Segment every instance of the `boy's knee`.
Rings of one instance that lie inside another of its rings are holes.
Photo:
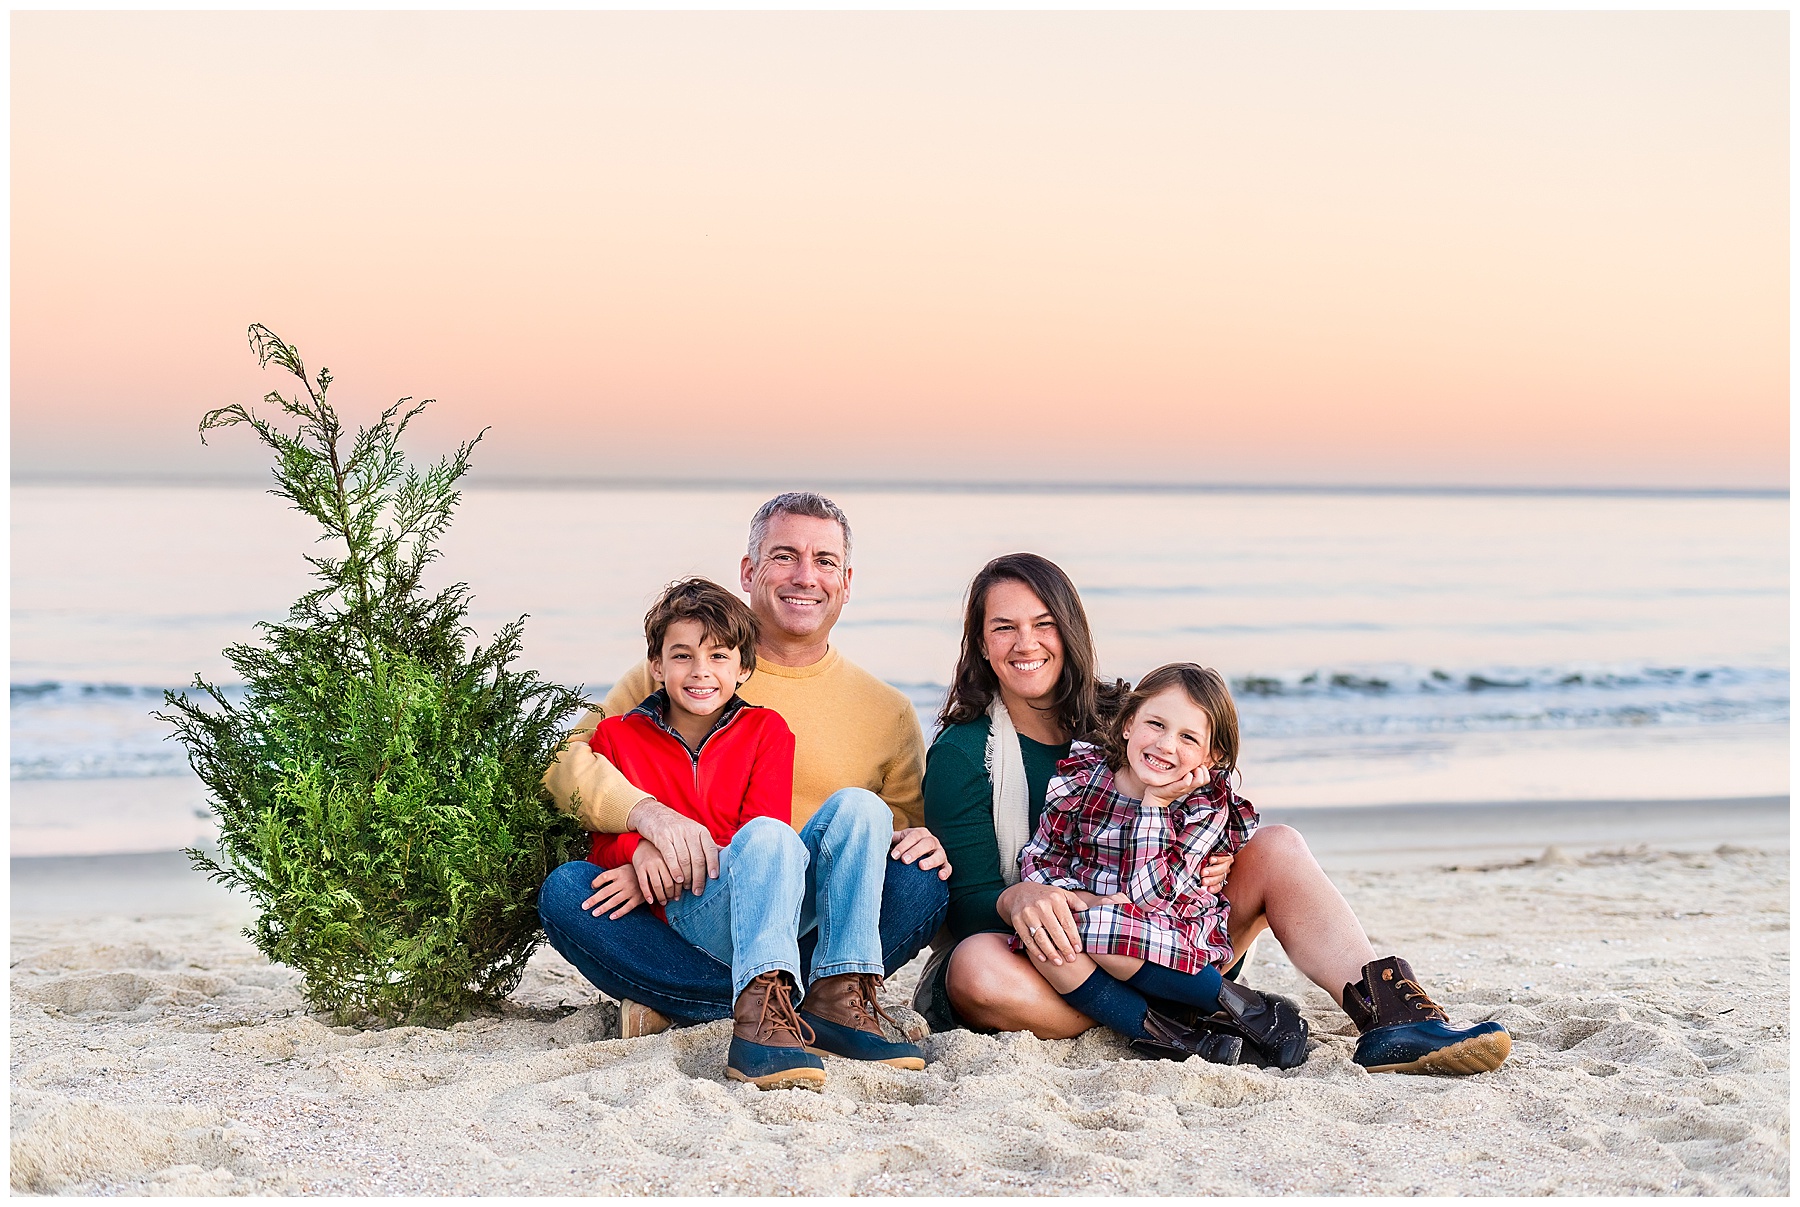
[[[851,786],[832,794],[821,807],[821,812],[829,810],[831,814],[830,824],[833,829],[846,828],[862,834],[891,838],[893,831],[893,815],[887,804],[876,794],[866,789]]]
[[[734,860],[753,859],[761,863],[794,864],[803,869],[810,859],[805,845],[790,825],[769,817],[755,817],[742,826],[732,838],[730,845]]]

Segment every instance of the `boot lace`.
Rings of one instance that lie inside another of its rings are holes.
[[[879,1030],[879,1020],[884,1020],[897,1030],[901,1030],[899,1022],[886,1012],[879,1000],[878,991],[884,979],[876,975],[864,973],[857,976],[857,995],[859,1012],[872,1028]]]
[[[1447,1014],[1430,997],[1419,983],[1409,979],[1401,978],[1394,982],[1394,986],[1400,993],[1405,1004],[1419,1010],[1426,1015],[1447,1022]]]
[[[814,1042],[816,1038],[814,1030],[800,1017],[792,1000],[792,988],[787,982],[777,977],[771,981],[764,995],[756,1029],[771,1037],[783,1033],[793,1037],[796,1046],[805,1046]]]

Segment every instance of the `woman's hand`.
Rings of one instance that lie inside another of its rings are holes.
[[[641,896],[640,900],[646,899],[653,900],[660,905],[664,905],[681,891],[673,874],[657,847],[651,841],[640,841],[632,855],[631,864]]]
[[[1023,881],[1003,891],[996,903],[997,912],[1008,921],[1034,959],[1059,965],[1081,952],[1081,942],[1073,914],[1085,910],[1087,905],[1076,892],[1028,881]]]
[[[621,866],[603,872],[593,880],[591,887],[598,891],[582,903],[582,908],[590,911],[597,917],[610,910],[609,917],[616,920],[645,902],[636,872],[632,866]]]
[[[1201,873],[1202,886],[1209,892],[1216,896],[1220,893],[1226,881],[1235,856],[1228,852],[1219,852],[1212,855],[1206,860]]]

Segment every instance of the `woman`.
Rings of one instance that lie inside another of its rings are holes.
[[[1046,936],[1057,960],[1081,950],[1073,915],[1086,907],[1071,891],[1017,880],[1017,853],[1034,833],[1049,782],[1072,739],[1097,736],[1125,688],[1100,682],[1086,613],[1071,582],[1057,566],[1034,554],[1010,554],[988,563],[970,584],[959,663],[940,720],[943,728],[928,754],[924,791],[927,826],[941,839],[952,868],[948,926],[956,943],[947,958],[941,951],[922,974],[917,1003],[929,1019],[988,1030],[1028,1030],[1045,1039],[1076,1036],[1094,1023],[1062,999],[1027,956],[1009,950],[1008,934]],[[1510,1037],[1498,1022],[1453,1028],[1398,956],[1378,959],[1355,915],[1316,862],[1297,830],[1277,825],[1259,828],[1234,860],[1209,865],[1209,885],[1224,882],[1233,958],[1239,960],[1264,928],[1271,930],[1296,967],[1344,1008],[1362,1034],[1353,1059],[1372,1071],[1482,1072],[1498,1067],[1510,1050]]]

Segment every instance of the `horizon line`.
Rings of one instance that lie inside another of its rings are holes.
[[[1689,487],[1640,485],[1384,483],[1197,483],[1163,482],[974,481],[890,478],[813,478],[811,486],[827,490],[860,490],[908,493],[1057,494],[1276,494],[1421,496],[1685,498],[1789,498],[1786,487]],[[793,478],[723,478],[700,481],[673,478],[498,474],[478,480],[466,479],[464,488],[544,491],[633,490],[728,491],[795,488]],[[82,484],[100,486],[203,487],[268,486],[271,477],[260,474],[159,474],[136,472],[112,473],[84,471],[16,472],[11,475],[11,485]]]

